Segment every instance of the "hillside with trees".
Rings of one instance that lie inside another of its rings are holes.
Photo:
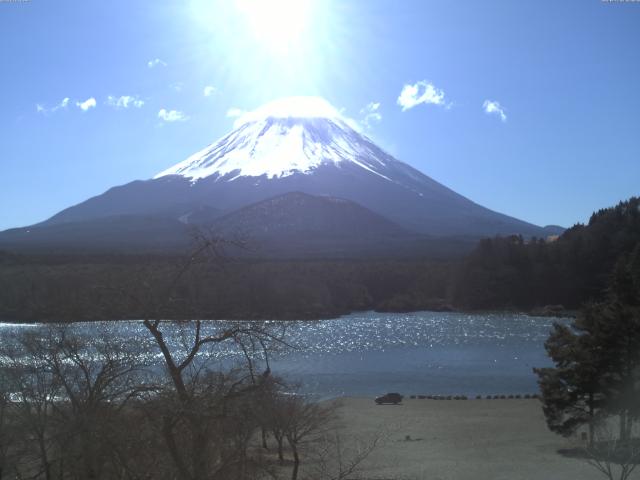
[[[233,258],[220,251],[221,262],[195,262],[184,276],[174,303],[163,307],[164,318],[191,318],[195,315],[215,319],[309,319],[333,317],[355,311],[482,310],[513,310],[554,314],[565,309],[577,310],[585,301],[602,298],[614,266],[619,259],[640,257],[640,198],[632,198],[615,206],[595,212],[587,224],[574,226],[555,239],[525,239],[519,236],[483,239],[471,254],[459,259],[398,258],[316,259],[302,260]],[[190,255],[0,254],[0,319],[11,321],[62,321],[140,318],[146,303],[165,288]]]
[[[457,307],[467,309],[503,309],[529,310],[549,305],[561,305],[566,308],[577,309],[587,300],[601,298],[606,287],[611,273],[619,258],[630,255],[636,257],[640,254],[640,198],[634,197],[611,208],[602,209],[594,213],[586,225],[579,224],[567,230],[555,240],[533,239],[526,241],[521,236],[501,237],[482,240],[474,251],[462,263],[454,281],[455,290],[453,302]]]

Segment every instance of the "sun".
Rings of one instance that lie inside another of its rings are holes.
[[[331,87],[327,75],[343,71],[341,60],[345,48],[337,49],[336,45],[345,44],[341,26],[341,16],[336,12],[334,0],[190,0],[188,11],[191,23],[195,26],[190,32],[194,39],[192,56],[201,58],[202,70],[209,69],[231,86],[229,90],[237,90],[239,85],[249,86],[242,93],[245,103],[250,104],[246,97],[253,96],[254,103],[262,103],[271,99],[299,95],[327,95]]]
[[[274,55],[281,56],[287,56],[300,47],[300,43],[304,41],[304,37],[311,24],[314,4],[313,0],[235,0],[236,7],[244,19],[248,33],[252,34],[259,45]]]

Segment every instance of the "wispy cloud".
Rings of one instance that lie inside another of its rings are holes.
[[[80,108],[81,110],[86,112],[87,111],[92,108],[96,108],[96,102],[95,98],[91,97],[89,98],[83,102],[76,102],[76,106]]]
[[[489,100],[485,100],[483,104],[483,108],[486,114],[494,114],[499,116],[502,122],[506,122],[507,118],[504,107],[497,101]]]
[[[62,101],[53,107],[47,108],[42,104],[36,104],[36,111],[39,113],[45,114],[53,113],[62,108],[67,108],[70,102],[70,97],[66,97],[61,100]]]
[[[147,63],[148,68],[154,68],[158,66],[166,67],[167,65],[167,63],[162,60],[158,58],[154,58],[156,59],[149,60]]]
[[[382,116],[379,110],[380,108],[380,102],[369,102],[360,112],[362,118],[361,122],[365,129],[369,129],[375,124],[381,122]]]
[[[447,107],[450,106],[445,103],[445,95],[444,91],[435,87],[432,83],[425,80],[416,82],[415,84],[405,84],[397,100],[397,104],[401,106],[403,112],[421,104],[430,104]]]
[[[245,111],[241,109],[236,107],[232,107],[227,110],[226,116],[229,118],[233,118],[241,116],[245,113],[247,113]]]
[[[170,88],[179,93],[182,92],[182,91],[184,87],[184,83],[182,82],[176,82],[169,85]]]
[[[118,109],[126,109],[132,107],[136,108],[140,108],[144,105],[144,101],[137,96],[133,96],[125,95],[118,97],[109,95],[105,103],[109,106]]]
[[[158,117],[165,122],[182,122],[188,120],[189,117],[182,112],[175,110],[167,110],[163,108],[158,113]]]
[[[217,91],[216,87],[209,85],[208,85],[204,87],[203,93],[205,97],[209,97],[215,94]]]

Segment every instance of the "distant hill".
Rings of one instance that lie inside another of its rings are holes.
[[[341,258],[429,256],[446,256],[446,252],[460,255],[471,250],[473,242],[465,239],[436,239],[411,232],[380,215],[352,201],[328,196],[314,196],[298,192],[291,192],[258,202],[214,220],[210,229],[223,238],[242,239],[246,249],[231,251],[232,255],[260,257],[311,258],[325,257],[332,258]]]
[[[314,196],[299,192],[291,192],[261,201],[240,209],[217,219],[212,223],[212,228],[223,233],[239,232],[258,237],[278,237],[293,235],[333,237],[339,238],[347,236],[399,237],[409,235],[410,232],[384,217],[369,210],[352,201],[328,196]]]

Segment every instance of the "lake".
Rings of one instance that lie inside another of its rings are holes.
[[[277,374],[302,383],[304,391],[322,398],[341,396],[371,396],[395,390],[405,395],[418,394],[463,394],[469,396],[493,394],[524,394],[537,392],[536,378],[531,368],[550,366],[543,344],[555,319],[508,313],[474,314],[445,312],[385,313],[366,312],[350,314],[336,319],[309,322],[288,323],[287,339],[296,348],[278,354],[272,361],[272,370]],[[134,341],[142,349],[148,348],[155,352],[150,336],[139,321],[73,323],[71,330],[87,335],[102,334]],[[0,338],[22,329],[41,330],[42,325],[0,324]],[[233,358],[238,352],[220,352],[221,357]],[[180,338],[173,338],[174,345],[178,344]]]

